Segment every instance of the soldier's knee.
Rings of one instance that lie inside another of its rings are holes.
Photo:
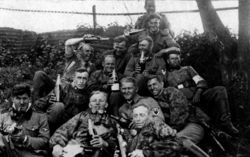
[[[34,77],[41,77],[45,75],[48,75],[43,71],[36,71],[34,75]]]
[[[225,87],[223,86],[216,86],[215,88],[214,86],[214,91],[219,95],[225,97],[227,97],[227,91]]]
[[[53,124],[58,122],[61,116],[64,112],[65,108],[63,103],[59,102],[55,102],[57,103],[53,103],[49,108],[47,111],[48,120],[50,124]]]
[[[58,112],[64,111],[65,107],[63,103],[59,102],[55,102],[57,103],[53,103],[53,108],[52,106],[53,110],[54,110]]]

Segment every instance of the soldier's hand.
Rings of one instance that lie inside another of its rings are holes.
[[[137,149],[132,152],[128,154],[130,157],[144,157],[143,151],[139,149]]]
[[[29,138],[25,135],[10,135],[10,138],[14,145],[22,145],[26,143],[28,139]]]
[[[141,66],[137,63],[135,66],[135,72],[137,73],[141,73]]]
[[[94,35],[92,34],[86,34],[83,36],[83,40],[85,40],[89,38],[94,37]]]
[[[202,91],[202,89],[198,89],[195,93],[193,97],[192,103],[194,104],[198,104],[200,102],[200,98]]]
[[[94,147],[100,148],[104,147],[108,147],[108,143],[99,136],[97,135],[95,136],[94,136],[92,140],[91,139],[90,144]]]
[[[50,96],[49,101],[50,104],[53,104],[57,102],[56,96],[54,94]]]
[[[177,131],[176,130],[171,128],[171,127],[166,125],[166,126],[163,127],[160,132],[160,136],[164,137],[169,136],[176,136]]]
[[[160,58],[162,57],[163,53],[162,49],[161,51],[157,52],[155,55],[155,57]]]
[[[52,153],[53,157],[58,157],[62,156],[63,152],[63,147],[61,147],[61,146],[57,144],[57,145],[54,146],[53,149]]]

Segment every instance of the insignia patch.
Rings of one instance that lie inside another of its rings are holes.
[[[152,109],[154,115],[158,115],[159,113],[159,108],[156,107]]]
[[[42,129],[43,132],[47,132],[49,130],[46,128],[42,128]]]

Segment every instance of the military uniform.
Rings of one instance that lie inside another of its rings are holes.
[[[209,119],[203,112],[195,107],[190,105],[190,104],[183,93],[177,89],[172,87],[167,87],[169,88],[163,88],[159,95],[158,95],[154,97],[155,99],[159,104],[164,114],[165,120],[167,124],[178,131],[177,136],[181,137],[185,137],[189,138],[193,142],[197,143],[203,138],[204,132],[204,131],[200,124],[204,121],[208,121]]]
[[[150,112],[150,116],[155,117],[157,117],[161,119],[162,120],[164,120],[164,117],[159,105],[158,104],[153,98],[149,97],[144,97],[137,95],[136,95],[131,102],[124,101],[122,106],[119,109],[119,116],[122,118],[132,121],[132,109],[133,105],[141,103],[147,105],[149,108]]]
[[[190,100],[192,99],[195,93],[199,88],[203,89],[203,92],[201,94],[201,102],[200,106],[205,112],[207,114],[216,122],[218,122],[224,127],[225,125],[227,131],[232,130],[228,132],[236,132],[238,131],[233,131],[234,129],[231,122],[230,110],[229,105],[227,93],[225,87],[219,86],[214,87],[209,89],[208,90],[206,81],[190,66],[184,66],[177,69],[169,69],[166,73],[165,77],[166,76],[165,80],[167,85],[172,87],[176,87],[177,88],[184,93],[186,97]]]
[[[117,56],[115,53],[116,50],[114,48],[113,50],[109,50],[104,52],[104,56],[107,55],[114,55],[115,59],[116,59],[115,64],[115,68],[117,73],[120,74],[124,74],[126,66],[129,61],[131,57],[131,54],[126,51],[124,55],[120,56]]]
[[[151,55],[144,57],[147,58],[145,62],[146,63],[140,64],[140,57],[139,52],[132,57],[128,63],[124,74],[127,76],[129,76],[133,77],[137,80],[138,92],[140,95],[147,96],[149,95],[146,85],[147,78],[151,76],[149,75],[153,75],[160,72],[163,67],[165,67],[165,62],[162,58],[154,57]]]
[[[147,23],[146,23],[149,16],[149,13],[148,15],[147,13],[139,17],[138,18],[135,24],[135,29],[142,29],[147,27]],[[167,18],[164,14],[158,14],[161,16],[160,27],[161,30],[168,29],[170,29],[170,24]]]
[[[146,36],[150,36],[152,39],[154,43],[153,46],[152,53],[155,54],[161,50],[164,49],[171,47],[179,47],[179,44],[173,39],[168,30],[164,29],[166,30],[160,30],[156,33],[150,33],[149,30],[146,30],[142,32],[135,35],[129,36],[127,37],[131,43],[135,43],[139,41],[139,39],[145,38]],[[132,45],[132,47],[138,47],[138,45]],[[131,48],[130,48],[130,50],[135,50]],[[133,55],[133,52],[129,52],[132,53]]]
[[[71,140],[75,140],[80,143],[83,147],[83,148],[87,148],[90,149],[87,153],[86,150],[84,156],[90,156],[94,154],[97,149],[98,148],[91,148],[90,142],[91,138],[91,135],[89,134],[88,125],[88,119],[90,119],[94,122],[94,126],[93,127],[96,131],[96,133],[102,137],[108,144],[108,147],[102,149],[100,155],[101,156],[107,156],[107,153],[112,155],[116,145],[115,127],[116,127],[115,123],[107,114],[101,115],[94,114],[90,111],[86,111],[78,114],[71,119],[60,127],[56,131],[53,135],[50,140],[50,146],[53,147],[58,144],[59,145],[63,147],[65,147]]]
[[[39,98],[46,96],[55,86],[55,82],[43,71],[36,71],[33,80],[33,99],[36,100]],[[62,77],[61,78],[61,82],[62,86],[66,86],[66,85],[71,83],[73,80],[74,75],[77,69],[81,68],[86,69],[89,73],[89,74],[94,71],[95,67],[95,66],[93,63],[89,62],[87,63],[79,61],[76,57],[69,59],[65,64],[65,66]]]
[[[135,132],[135,134],[132,134],[124,133],[124,137],[127,142],[127,152],[130,153],[137,149],[142,150],[145,157],[166,157],[164,156],[172,157],[179,156],[179,155],[182,150],[182,146],[181,141],[174,137],[168,136],[170,137],[162,137],[159,133],[159,131],[155,129],[155,125],[154,122],[153,122],[146,124],[143,128],[139,129],[133,129],[136,131],[129,131],[131,132]]]
[[[36,112],[31,109],[23,116],[21,117],[14,117],[14,114],[12,110],[10,110],[6,112],[0,114],[0,135],[2,135],[2,139],[5,145],[5,151],[0,156],[7,157],[44,157],[48,155],[47,149],[48,151],[48,145],[50,134],[49,128],[46,115],[41,113]],[[18,133],[22,133],[22,135],[26,135],[27,139],[25,143],[20,143],[12,142],[10,138],[8,138],[8,135],[13,135],[17,128],[19,128]]]
[[[53,127],[52,131],[71,118],[82,111],[87,110],[88,108],[89,96],[89,92],[87,88],[81,89],[74,88],[71,84],[68,84],[64,87],[60,88],[60,101],[58,102],[51,102],[50,99],[55,98],[55,94],[53,90],[49,95],[48,95],[36,101],[34,106],[36,109],[47,113],[49,121],[51,127]]]
[[[87,84],[88,84],[88,86],[91,92],[92,91],[100,89],[104,90],[109,93],[111,90],[111,84],[108,84],[108,82],[111,78],[112,73],[108,73],[103,70],[97,70],[91,74]],[[118,77],[119,79],[119,76]]]

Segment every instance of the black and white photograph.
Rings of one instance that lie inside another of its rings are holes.
[[[7,157],[250,157],[250,96],[250,29],[250,0],[0,0],[0,157]]]

